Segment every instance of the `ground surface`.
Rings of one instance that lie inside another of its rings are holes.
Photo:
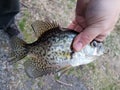
[[[0,31],[0,90],[120,90],[120,44],[120,22],[118,22],[115,29],[107,39],[105,42],[105,48],[110,51],[108,52],[97,60],[92,63],[85,65],[81,67],[78,67],[72,70],[61,78],[62,81],[73,84],[72,88],[69,86],[65,86],[55,82],[53,76],[46,76],[42,78],[39,78],[35,80],[28,78],[24,72],[23,62],[27,59],[29,58],[25,58],[21,61],[13,65],[12,66],[7,63],[9,51],[9,39],[5,33],[1,30]],[[34,20],[39,19],[50,18],[53,20],[55,20],[61,24],[59,25],[66,27],[74,17],[75,1],[73,0],[68,0],[66,1],[62,0],[56,1],[58,0],[22,0],[21,11],[21,12],[17,17],[17,23],[23,34],[24,35],[24,39],[28,42],[33,42],[35,39],[35,37],[30,25]]]

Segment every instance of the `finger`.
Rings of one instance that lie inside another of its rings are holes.
[[[77,25],[74,30],[75,31],[80,33],[83,29],[81,26]]]
[[[72,23],[67,27],[70,29],[74,30],[76,26],[74,23]]]
[[[113,29],[110,29],[106,30],[106,32],[104,32],[99,35],[95,38],[95,40],[100,41],[104,41],[105,39],[110,33]]]
[[[87,26],[86,23],[85,18],[81,16],[76,15],[75,21],[76,21],[78,25],[82,27],[83,29]],[[75,22],[74,21],[74,23],[75,23]]]
[[[75,29],[75,28],[77,24],[76,20],[73,20],[68,27],[70,29]]]
[[[101,29],[100,31],[101,28],[95,27],[93,26],[89,26],[91,27],[88,27],[77,36],[76,37],[74,40],[73,45],[73,50],[78,51],[80,51],[84,46],[88,44],[94,39],[101,33]]]
[[[86,27],[86,23],[84,18],[80,16],[77,16],[75,20],[71,21],[73,22],[67,27],[70,29],[72,29],[78,32],[80,32]]]
[[[97,41],[104,41],[107,36],[108,35],[99,35],[94,39]]]
[[[77,32],[81,32],[83,29],[83,27],[79,25],[78,24],[75,20],[68,26],[68,28],[73,30]]]

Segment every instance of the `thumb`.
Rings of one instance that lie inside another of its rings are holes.
[[[101,33],[101,30],[100,29],[102,28],[98,27],[100,28],[91,26],[89,27],[88,27],[75,37],[73,44],[73,50],[78,51],[80,51],[84,46],[88,44],[94,39]]]

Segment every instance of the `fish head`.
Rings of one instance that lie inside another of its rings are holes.
[[[73,67],[86,64],[90,63],[95,60],[100,56],[104,54],[104,46],[102,42],[100,42],[93,40],[95,41],[93,41],[89,44],[84,47],[83,49],[78,52],[74,52],[72,55],[72,58],[70,63]]]
[[[104,50],[105,52],[103,42],[98,42],[100,41],[93,40],[90,44],[91,49],[95,50],[94,51],[93,55],[99,56],[104,54]]]

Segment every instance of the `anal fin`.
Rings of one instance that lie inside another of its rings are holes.
[[[42,59],[35,57],[37,58],[33,57],[30,57],[30,59],[26,61],[25,60],[24,66],[26,74],[31,78],[36,78],[44,76],[49,74],[54,73],[57,67],[58,66],[52,65],[51,66],[48,62],[47,64],[46,61]]]

